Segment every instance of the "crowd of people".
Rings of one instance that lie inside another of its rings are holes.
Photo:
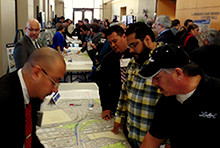
[[[167,148],[198,147],[210,147],[218,145],[217,136],[219,132],[218,128],[220,111],[217,98],[220,87],[220,74],[218,68],[215,66],[218,62],[218,55],[220,55],[220,32],[214,29],[208,30],[203,41],[204,45],[200,46],[198,42],[199,28],[191,19],[186,19],[182,27],[178,19],[171,20],[169,16],[165,15],[160,15],[154,21],[149,19],[147,22],[135,22],[127,26],[122,22],[115,21],[110,23],[106,18],[103,22],[94,18],[90,24],[88,19],[80,20],[74,28],[69,29],[72,21],[63,17],[56,23],[56,32],[53,38],[52,48],[48,47],[42,47],[37,39],[40,31],[40,27],[39,22],[35,19],[29,19],[25,28],[26,34],[21,40],[17,42],[14,51],[14,55],[17,71],[7,74],[0,79],[0,97],[1,111],[4,112],[7,104],[14,100],[18,103],[11,111],[4,113],[3,118],[11,120],[10,116],[16,111],[21,117],[18,121],[18,125],[22,127],[21,131],[15,132],[20,139],[13,143],[14,147],[27,145],[31,144],[34,147],[43,147],[40,142],[35,133],[36,129],[36,112],[46,95],[56,92],[60,81],[65,73],[65,63],[63,59],[63,54],[66,54],[65,48],[70,47],[65,38],[76,36],[82,41],[81,49],[77,54],[81,52],[87,52],[93,63],[93,70],[90,79],[98,85],[102,109],[102,118],[105,120],[114,120],[112,132],[117,134],[119,129],[122,129],[132,148],[146,147],[149,148],[159,148],[161,144],[165,144]],[[31,133],[26,134],[26,122],[25,120],[29,103],[32,107],[32,124]],[[9,126],[11,122],[1,122],[1,125],[5,127]],[[2,135],[7,135],[7,132],[3,130]],[[16,93],[11,93],[12,90],[16,90]],[[3,141],[8,141],[7,136]],[[46,89],[40,88],[42,85]],[[19,96],[19,100],[14,99]]]

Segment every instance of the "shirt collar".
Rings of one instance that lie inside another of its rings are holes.
[[[194,90],[186,94],[182,94],[176,95],[177,100],[182,104],[183,104],[183,102],[189,98],[195,91],[197,89],[194,89]]]
[[[27,36],[31,41],[33,45],[36,49],[40,47],[36,47],[35,41],[37,44],[38,44],[38,40],[36,39],[34,40],[28,36]],[[37,46],[38,46],[38,45],[37,45]]]
[[[160,32],[159,36],[166,31],[170,30],[169,29],[165,29],[167,30],[162,30],[164,31]]]
[[[23,78],[22,71],[21,70],[23,69],[19,69],[17,73],[18,73],[18,76],[20,81],[23,94],[24,98],[24,105],[28,104],[30,102],[30,98],[28,93],[26,85]]]

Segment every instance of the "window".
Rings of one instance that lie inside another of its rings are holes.
[[[72,21],[73,17],[73,9],[75,8],[92,9],[94,10],[94,14],[93,17],[97,19],[102,19],[102,14],[99,14],[103,12],[102,9],[102,0],[64,0],[64,17],[66,18],[70,18]],[[81,17],[83,18],[88,18],[88,19],[92,17],[92,15],[91,11],[85,11],[85,13],[81,13],[85,15]],[[81,18],[79,13],[76,15],[78,16],[77,19]]]

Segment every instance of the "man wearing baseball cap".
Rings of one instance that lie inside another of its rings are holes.
[[[163,94],[157,103],[153,121],[149,131],[146,135],[142,143],[141,148],[159,148],[162,142],[166,139],[170,139],[171,148],[192,148],[215,147],[219,145],[217,138],[219,133],[220,117],[219,99],[220,81],[219,79],[210,77],[204,74],[196,64],[192,62],[187,54],[183,50],[183,49],[175,45],[165,45],[156,49],[155,49],[150,58],[147,66],[140,70],[139,75],[143,77],[152,77],[152,83],[158,87]]]

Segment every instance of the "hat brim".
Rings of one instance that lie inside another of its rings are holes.
[[[147,78],[155,76],[157,74],[162,70],[161,67],[157,66],[159,65],[155,63],[149,63],[149,64],[142,68],[138,73],[140,77]]]

